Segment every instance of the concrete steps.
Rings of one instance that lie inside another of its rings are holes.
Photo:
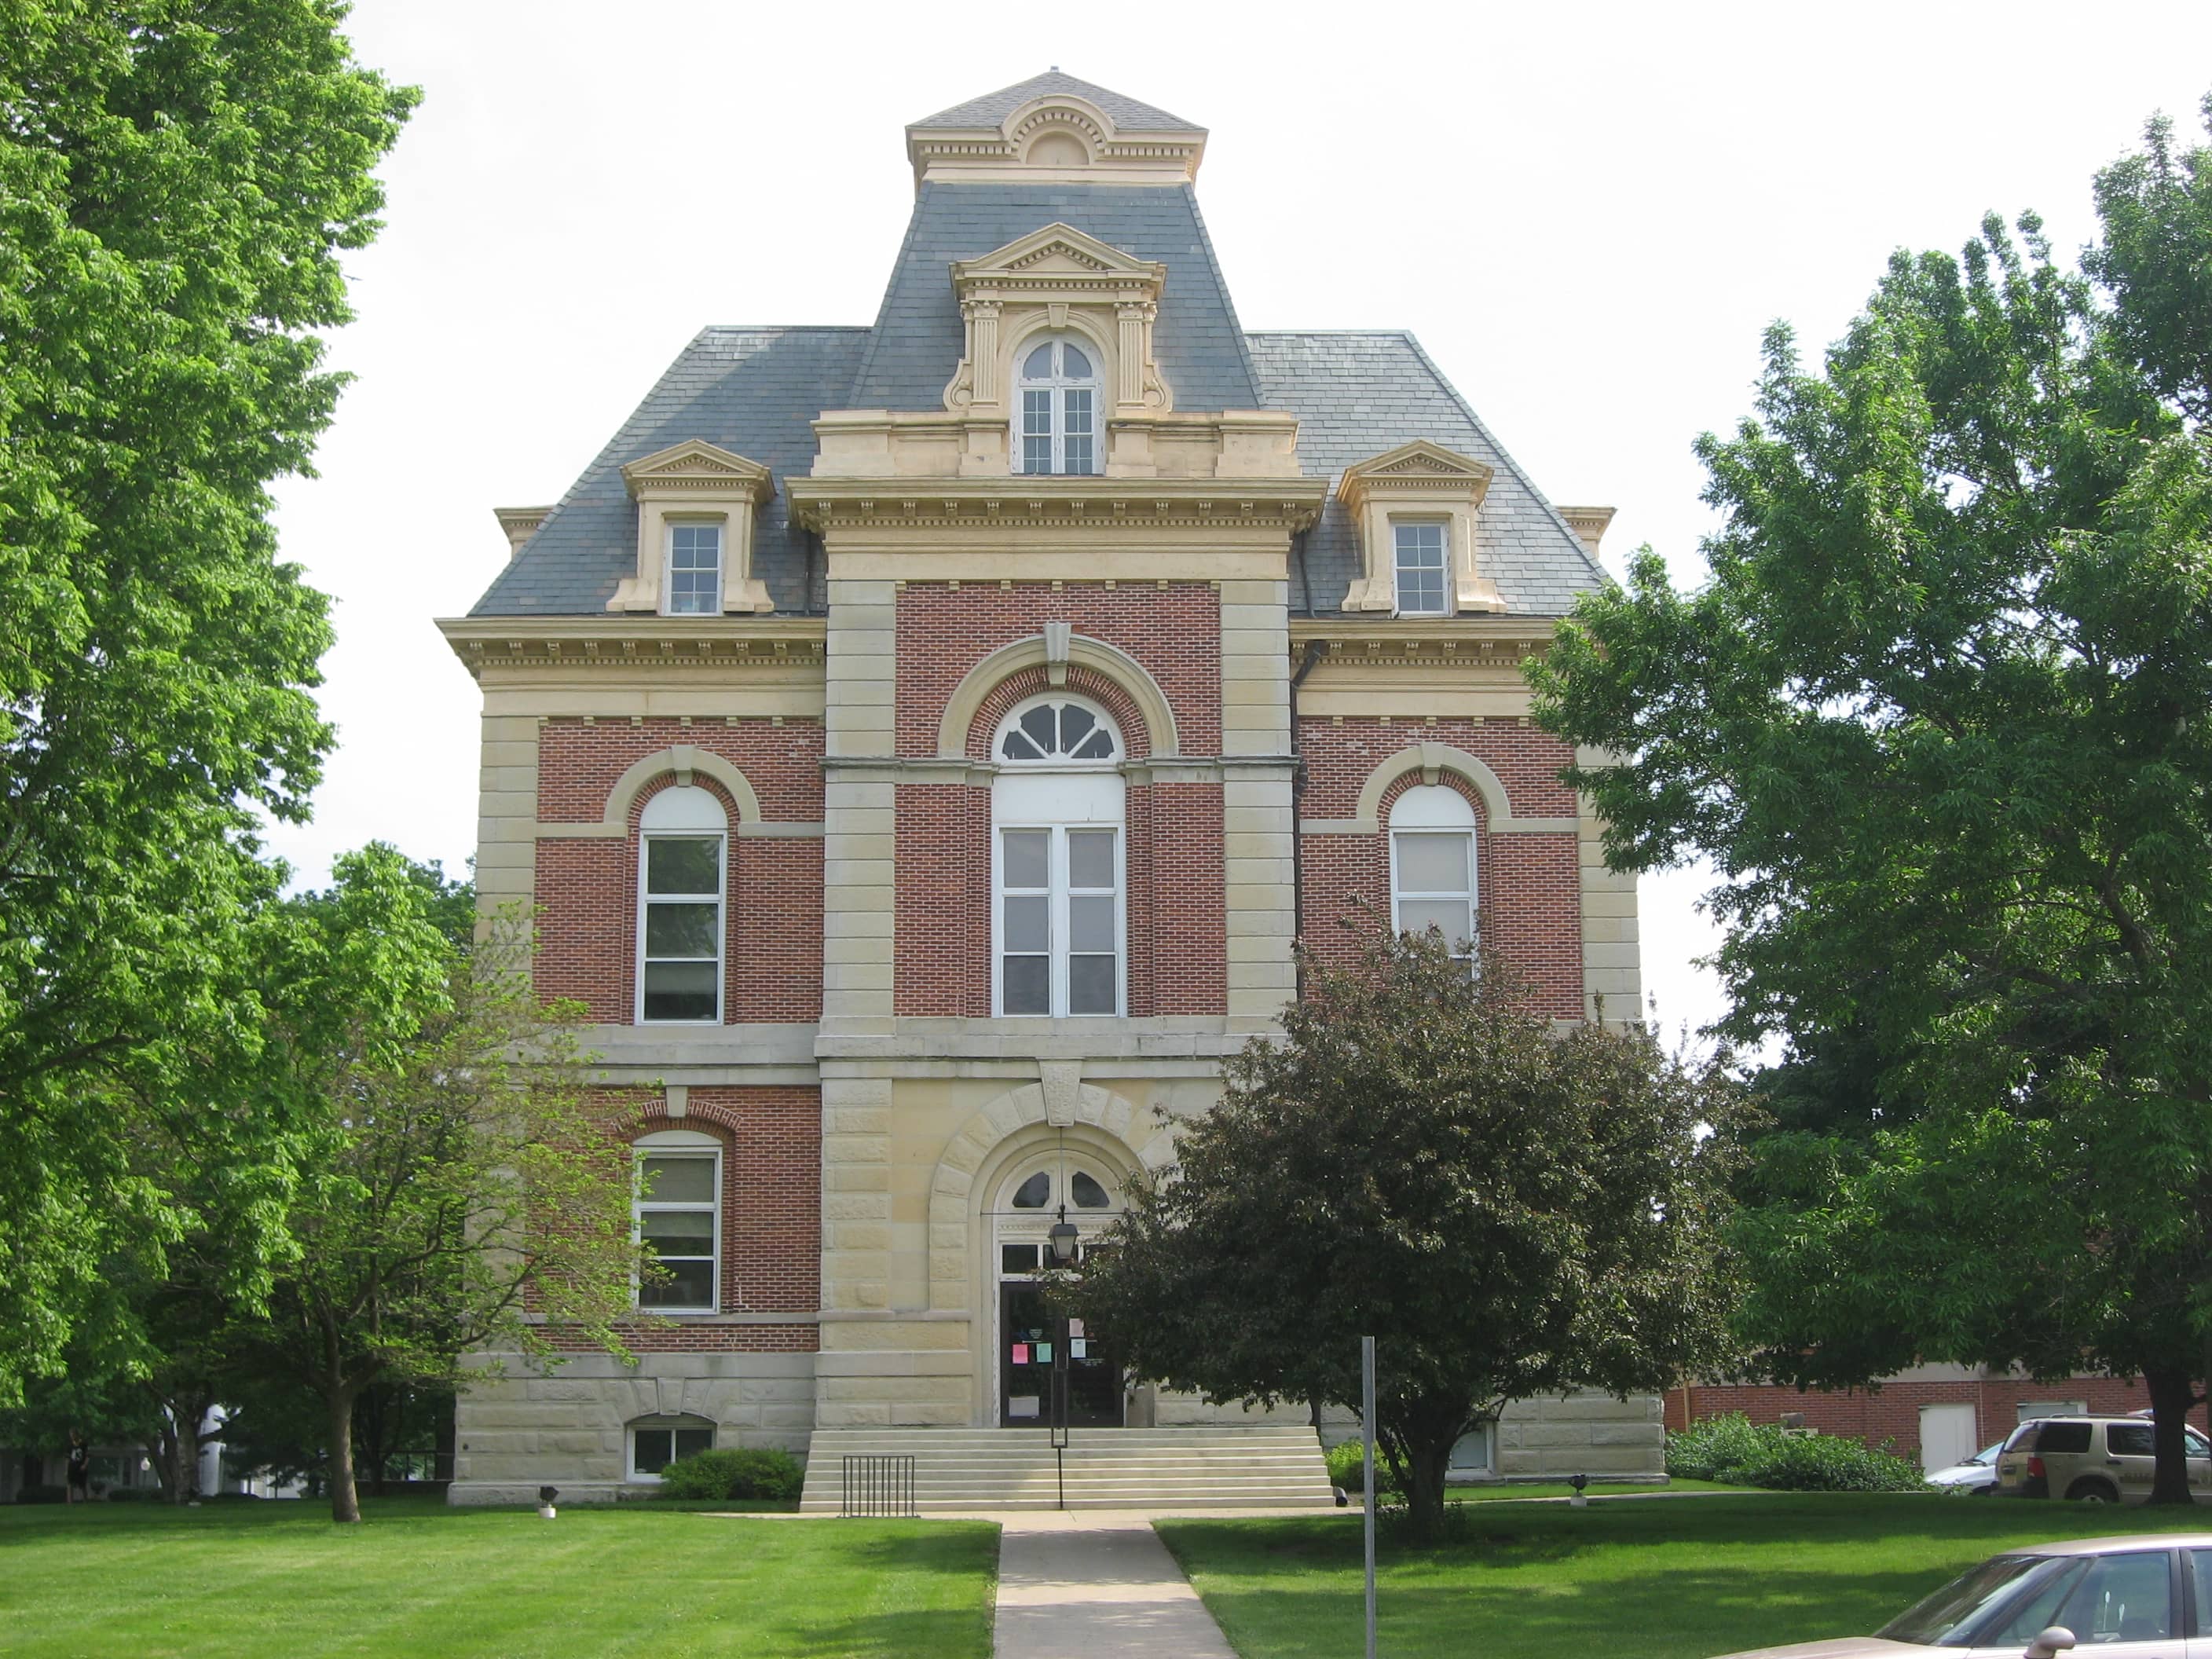
[[[840,1509],[844,1456],[912,1455],[916,1505],[922,1512],[976,1509],[1084,1509],[1115,1508],[1282,1507],[1327,1505],[1334,1500],[1316,1435],[1310,1427],[1267,1425],[1146,1430],[1073,1429],[1062,1457],[1056,1459],[1047,1429],[817,1429],[811,1437],[802,1512],[836,1514]]]

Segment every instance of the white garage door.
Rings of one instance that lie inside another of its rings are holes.
[[[1919,1413],[1920,1458],[1924,1474],[1960,1464],[1978,1449],[1976,1441],[1976,1411],[1973,1404],[1923,1405]]]

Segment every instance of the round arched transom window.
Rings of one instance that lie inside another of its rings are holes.
[[[1071,699],[1048,697],[1036,699],[1017,708],[1001,726],[994,750],[1000,760],[1015,763],[1109,762],[1120,758],[1121,750],[1118,732],[1110,719],[1093,705]]]

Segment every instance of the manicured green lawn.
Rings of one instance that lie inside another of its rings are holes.
[[[2212,1528],[2212,1509],[2191,1513],[1936,1496],[1761,1494],[1593,1504],[1581,1510],[1555,1504],[1490,1505],[1465,1513],[1462,1540],[1425,1552],[1384,1544],[1378,1574],[1378,1650],[1389,1659],[1480,1654],[1484,1659],[1586,1659],[1597,1653],[1635,1654],[1638,1659],[1695,1659],[1768,1644],[1870,1632],[1963,1568],[2011,1546],[2100,1533]],[[1231,1521],[1162,1520],[1157,1526],[1243,1659],[1334,1659],[1361,1651],[1360,1517],[1353,1511],[1333,1516]]]
[[[22,1658],[100,1654],[141,1659],[188,1656],[379,1656],[380,1659],[620,1655],[662,1659],[708,1656],[983,1659],[990,1653],[997,1528],[982,1523],[744,1519],[696,1513],[568,1509],[550,1523],[525,1510],[453,1510],[422,1499],[368,1503],[359,1528],[337,1528],[319,1503],[235,1502],[181,1511],[147,1504],[0,1508],[0,1649]]]

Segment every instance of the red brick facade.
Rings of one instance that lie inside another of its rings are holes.
[[[681,1120],[666,1117],[657,1098],[620,1126],[626,1138],[674,1128],[708,1133],[723,1145],[719,1303],[723,1315],[814,1314],[820,1306],[820,1091],[813,1086],[696,1086],[688,1091],[687,1113]],[[811,1352],[817,1346],[817,1328],[811,1320],[732,1324],[678,1318],[661,1326],[638,1324],[624,1329],[624,1340],[634,1352]],[[558,1346],[585,1349],[591,1344],[556,1339]]]
[[[1070,621],[1079,633],[1114,644],[1139,662],[1158,684],[1174,714],[1182,757],[1213,757],[1220,746],[1219,607],[1211,586],[1187,583],[1060,590],[1036,584],[1002,587],[915,583],[901,592],[897,616],[897,732],[902,754],[934,756],[945,707],[964,675],[995,649],[1039,633],[1048,620]],[[1127,789],[1125,839],[1127,1006],[1130,1017],[1222,1014],[1226,1006],[1226,905],[1222,791],[1218,783],[1137,783]],[[894,1009],[900,1016],[987,1018],[992,1012],[991,795],[988,785],[902,784],[897,790]],[[1074,664],[1063,689],[1103,706],[1120,726],[1133,759],[1151,754],[1151,734],[1128,692],[1108,677]],[[992,736],[1008,709],[1050,687],[1043,668],[1018,669],[986,695],[965,735],[964,752],[988,760]]]
[[[1802,1425],[1824,1433],[1858,1438],[1877,1446],[1886,1442],[1899,1455],[1917,1458],[1920,1446],[1919,1412],[1923,1406],[1969,1404],[1976,1407],[1976,1447],[1995,1442],[2017,1424],[2021,1404],[2080,1401],[2092,1415],[2125,1415],[2151,1404],[2140,1378],[2079,1376],[2054,1382],[2034,1383],[2014,1378],[1975,1381],[1893,1380],[1876,1390],[1804,1391],[1777,1385],[1694,1385],[1671,1389],[1663,1396],[1664,1421],[1670,1432],[1694,1421],[1740,1412],[1755,1423],[1779,1423],[1785,1413],[1802,1414]],[[2205,1427],[2206,1414],[2201,1407],[2191,1413],[2190,1420]]]
[[[1499,777],[1515,818],[1571,818],[1577,811],[1576,798],[1558,776],[1572,758],[1571,750],[1553,737],[1516,720],[1346,719],[1301,720],[1298,733],[1306,773],[1298,810],[1301,819],[1354,819],[1361,793],[1382,762],[1424,742],[1442,744],[1477,757]],[[1466,796],[1477,815],[1477,902],[1484,935],[1528,981],[1541,1012],[1562,1020],[1584,1017],[1578,836],[1566,832],[1491,834],[1485,802],[1464,781],[1443,772],[1438,780]],[[1415,771],[1395,781],[1382,793],[1376,835],[1304,835],[1301,848],[1304,935],[1323,959],[1345,960],[1355,951],[1352,934],[1339,924],[1363,901],[1382,917],[1389,915],[1389,808],[1400,794],[1422,780]]]
[[[823,731],[815,721],[690,721],[659,718],[633,720],[548,720],[539,729],[538,815],[541,823],[598,823],[623,773],[641,759],[683,744],[723,758],[739,769],[758,798],[762,823],[819,824],[823,814]],[[672,774],[649,783],[630,805],[627,838],[542,838],[537,847],[536,902],[540,912],[537,983],[543,995],[575,998],[601,1023],[629,1024],[635,1012],[639,819],[647,799],[674,780]],[[808,1022],[821,1016],[823,844],[818,837],[733,835],[730,843],[725,945],[724,1022]],[[702,773],[694,781],[721,798],[734,832],[738,810],[714,781]]]

